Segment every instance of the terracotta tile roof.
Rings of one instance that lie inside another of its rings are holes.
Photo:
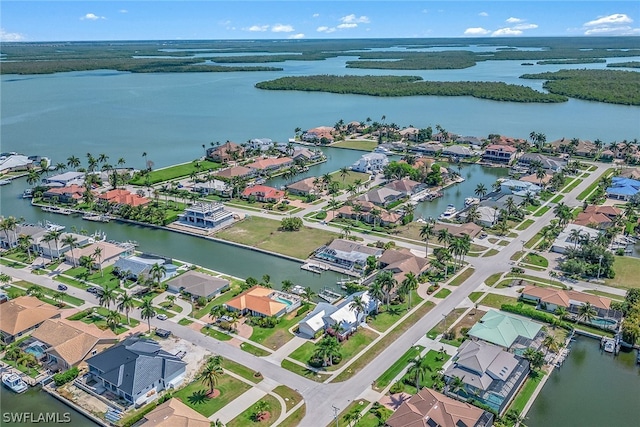
[[[496,151],[514,153],[518,151],[515,147],[508,145],[492,144],[488,146],[487,145],[486,150],[492,150]]]
[[[62,187],[56,187],[48,189],[44,194],[44,195],[49,197],[57,195],[62,195],[73,198],[73,199],[78,200],[82,199],[84,192],[85,194],[86,188],[75,184],[71,184],[73,185]]]
[[[614,206],[602,206],[590,205],[582,212],[589,213],[594,213],[603,214],[608,216],[613,217],[620,215],[624,211]]]
[[[310,177],[303,179],[288,185],[287,184],[287,189],[310,193],[317,192],[317,187],[314,185],[315,177]]]
[[[141,425],[145,426],[164,427],[209,427],[211,423],[210,420],[175,398],[171,398],[170,400],[158,406],[152,411],[145,415],[145,422]]]
[[[15,335],[29,329],[38,324],[48,319],[59,316],[60,310],[51,305],[41,301],[35,297],[27,296],[23,296],[11,300],[0,305],[0,330],[11,335]]]
[[[288,306],[269,297],[274,291],[270,289],[256,285],[227,302],[226,305],[241,311],[246,309],[260,313],[266,316],[274,316]]]
[[[247,168],[259,170],[270,168],[280,167],[294,161],[288,157],[282,157],[280,158],[271,158],[261,159],[254,162],[246,165]]]
[[[33,332],[32,336],[50,346],[49,352],[53,351],[63,359],[71,366],[75,365],[82,361],[97,344],[102,340],[106,340],[114,343],[117,339],[116,335],[110,330],[101,330],[93,324],[89,325],[79,321],[71,321],[64,319],[48,319]]]
[[[258,195],[267,199],[280,199],[284,197],[284,192],[280,190],[275,189],[275,188],[263,185],[256,185],[251,187],[247,187],[242,194],[244,197],[248,197],[252,195]]]
[[[580,303],[590,302],[594,307],[607,310],[610,308],[611,300],[605,297],[589,294],[571,290],[567,291],[558,289],[538,287],[538,286],[529,285],[524,288],[521,295],[529,295],[540,299],[540,301],[553,304],[567,308],[569,307],[572,301]]]
[[[122,204],[120,205],[141,206],[150,203],[149,199],[130,192],[130,191],[123,189],[114,189],[106,192],[100,195],[99,199],[105,200],[111,203]]]
[[[576,218],[573,222],[578,225],[587,226],[594,224],[600,226],[604,224],[610,224],[612,220],[607,215],[595,213],[580,212]]]
[[[401,404],[400,406],[389,418],[385,424],[391,427],[427,427],[435,425],[439,427],[446,427],[475,426],[484,414],[484,411],[472,405],[450,398],[442,394],[427,388],[423,388],[409,399]]]
[[[218,172],[214,173],[214,175],[225,178],[242,177],[250,175],[254,172],[250,169],[242,166],[234,166],[229,168],[228,168]]]
[[[541,181],[543,184],[547,184],[551,179],[553,175],[547,173],[546,172],[544,177],[540,180],[535,173],[533,174],[527,175],[519,178],[520,181],[532,183],[538,185],[539,185]]]

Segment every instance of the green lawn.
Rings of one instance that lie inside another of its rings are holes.
[[[588,290],[583,292],[587,293],[605,297],[618,301],[622,301],[624,300],[624,296],[614,294],[595,290]]]
[[[527,228],[535,222],[533,219],[528,219],[524,221],[515,229],[521,231],[526,229]]]
[[[260,357],[268,356],[270,353],[267,351],[263,349],[246,342],[244,342],[240,344],[240,348],[245,351],[255,356]]]
[[[246,427],[254,425],[257,426],[269,426],[276,422],[278,419],[282,410],[280,403],[274,396],[269,395],[265,395],[260,401],[266,402],[268,406],[270,415],[269,420],[261,422],[255,420],[254,416],[256,413],[257,403],[254,404],[241,413],[235,418],[226,424],[226,427]]]
[[[223,375],[219,380],[216,389],[220,390],[220,395],[216,398],[207,398],[208,388],[200,381],[195,381],[174,393],[174,397],[179,399],[184,403],[204,416],[209,417],[223,407],[232,401],[250,388],[247,384],[228,375]]]
[[[298,231],[279,231],[280,221],[257,217],[249,217],[218,233],[216,237],[226,240],[251,246],[301,259],[305,259],[319,247],[328,243],[338,237],[337,233],[307,227],[303,227]]]
[[[253,341],[271,349],[277,349],[293,338],[293,336],[289,331],[290,328],[294,326],[309,313],[306,313],[296,316],[296,310],[282,317],[275,328],[264,328],[252,325],[253,332],[250,338]]]
[[[370,402],[362,399],[358,399],[353,401],[344,409],[338,415],[338,422],[333,421],[325,427],[352,427],[351,423],[348,423],[345,419],[345,415],[350,412],[353,408],[357,407],[362,410],[369,405]]]
[[[8,293],[20,296],[26,295],[26,289],[27,289],[35,284],[25,281],[17,281],[13,283],[13,286],[6,287],[5,289]],[[57,305],[57,302],[53,300],[52,296],[59,291],[43,287],[40,287],[43,295],[40,299],[53,305]],[[68,303],[75,306],[79,306],[83,304],[84,300],[70,295],[63,292],[64,296],[62,299],[63,302]]]
[[[306,405],[303,405],[294,412],[287,417],[279,426],[282,427],[297,427],[301,425],[301,421],[306,414]]]
[[[284,399],[286,403],[286,410],[288,411],[290,410],[303,400],[302,395],[296,391],[284,385],[279,385],[272,391]]]
[[[537,210],[534,214],[535,217],[540,217],[546,213],[551,209],[551,207],[550,205],[546,205]]]
[[[540,267],[547,268],[548,266],[548,260],[544,257],[540,255],[532,253],[528,253],[525,257],[523,261],[528,264],[534,265]]]
[[[481,256],[485,257],[489,257],[497,255],[500,252],[497,249],[496,250],[494,247]]]
[[[474,268],[469,266],[467,269],[458,275],[452,280],[449,283],[450,286],[458,286],[468,279],[475,272]]]
[[[104,288],[108,287],[118,289],[120,285],[119,279],[114,275],[112,274],[113,266],[109,266],[101,271],[94,271],[90,274],[86,280],[87,281],[100,286]],[[77,267],[68,270],[63,273],[66,275],[71,276],[77,279],[81,278],[83,274],[87,272],[87,269],[81,267]]]
[[[305,366],[301,366],[291,361],[284,359],[281,363],[281,367],[297,374],[311,380],[318,382],[323,382],[330,376],[327,374],[317,373]]]
[[[348,185],[353,185],[358,178],[363,184],[367,182],[371,177],[371,175],[364,173],[359,172],[351,171],[343,179],[340,175],[340,171],[336,171],[329,174],[334,181],[339,183],[341,189],[346,189]]]
[[[69,317],[70,320],[79,320],[87,324],[94,324],[99,328],[103,330],[108,329],[108,327],[105,318],[110,311],[104,307],[97,307],[94,314],[93,309],[87,309]],[[119,314],[120,318],[120,325],[113,331],[117,335],[127,331],[129,329],[125,326],[132,327],[137,327],[141,322],[130,317],[129,322],[128,326],[125,314]]]
[[[465,308],[457,308],[448,313],[446,317],[439,321],[437,325],[428,332],[427,332],[426,336],[431,339],[435,339],[439,335],[445,332],[466,310]]]
[[[210,312],[212,307],[216,305],[221,305],[227,302],[231,299],[235,297],[240,291],[240,281],[231,279],[231,285],[230,290],[226,291],[207,303],[205,307],[196,308],[194,304],[194,309],[190,315],[190,317],[199,319],[206,315]]]
[[[443,288],[433,296],[436,298],[443,299],[450,295],[451,293],[451,291],[449,289]]]
[[[483,295],[484,295],[484,292],[477,291],[475,292],[471,292],[473,293],[469,294],[469,298],[473,303],[477,302],[479,298]]]
[[[223,358],[221,364],[222,367],[252,382],[257,383],[263,380],[263,376],[258,374],[256,377],[257,372],[247,367],[227,358]]]
[[[577,200],[583,201],[584,200],[597,188],[599,184],[600,178],[608,176],[614,172],[616,168],[609,168],[595,181],[584,190],[577,196]]]
[[[176,304],[169,301],[165,301],[159,304],[161,305],[159,306],[166,310],[170,310],[176,313],[181,313],[183,309],[182,308],[181,306]]]
[[[541,382],[545,375],[543,371],[532,371],[526,380],[524,384],[512,402],[509,408],[510,410],[514,410],[520,414],[533,394],[539,383]]]
[[[193,323],[194,321],[190,319],[186,318],[183,318],[178,321],[178,324],[183,326],[187,326]]]
[[[637,279],[640,277],[640,259],[632,257],[624,256],[620,257],[616,255],[613,267],[616,276],[612,279],[605,279],[606,285],[614,287],[627,288],[640,288],[640,280]]]
[[[390,305],[388,310],[386,309],[386,305],[380,305],[380,309],[379,313],[370,315],[367,322],[370,327],[380,332],[384,332],[385,331],[394,324],[403,316],[407,313],[408,303],[408,298],[404,303],[395,305]],[[418,294],[417,291],[412,291],[412,307],[414,307],[423,300]]]
[[[27,367],[21,364],[17,365],[16,361],[10,360],[3,358],[2,361],[13,367],[17,369],[21,372],[27,375],[32,378],[36,378],[38,376],[39,372],[38,368],[32,367]]]
[[[517,303],[518,299],[517,298],[501,295],[488,293],[483,299],[479,301],[479,304],[499,309],[503,304],[513,304]]]
[[[561,191],[561,193],[565,194],[568,193],[577,187],[582,181],[582,179],[580,178],[575,178],[570,184],[564,187]]]
[[[425,356],[426,358],[426,364],[431,368],[431,372],[436,372],[440,371],[442,367],[450,358],[450,356],[446,354],[441,354],[434,350],[429,350]],[[421,381],[420,383],[422,387],[431,387],[434,381],[431,377],[431,375],[426,375]],[[406,373],[404,378],[410,379],[410,375]],[[415,380],[411,380],[411,383],[415,383]]]
[[[210,328],[205,326],[206,327],[201,328],[200,332],[208,336],[216,339],[220,341],[227,341],[232,339],[233,335],[218,330],[214,328]]]
[[[331,147],[345,148],[357,150],[368,151],[373,151],[378,145],[378,141],[366,140],[346,140],[331,144]]]
[[[136,185],[146,185],[147,182],[154,184],[182,177],[188,176],[193,172],[198,172],[195,161],[192,162],[176,165],[161,169],[151,171],[148,177],[139,177],[131,181],[131,184]],[[222,165],[219,163],[207,160],[198,160],[202,172],[219,169]]]
[[[564,196],[562,194],[558,194],[560,195],[556,195],[552,200],[551,198],[551,203],[558,203],[562,200]]]
[[[490,276],[484,281],[487,286],[491,287],[499,280],[503,273],[496,273]]]
[[[421,353],[424,347],[420,346],[414,346],[408,350],[388,369],[376,380],[374,388],[378,391],[380,391],[390,384],[393,379],[408,365],[408,363]]]

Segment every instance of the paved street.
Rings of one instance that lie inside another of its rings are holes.
[[[306,401],[306,415],[301,424],[303,426],[326,426],[333,418],[332,405],[344,410],[351,401],[367,394],[373,381],[379,376],[401,355],[409,348],[424,338],[425,334],[442,320],[443,316],[465,301],[469,294],[478,288],[487,277],[495,273],[508,271],[512,266],[510,257],[522,249],[522,241],[528,241],[554,218],[553,210],[549,210],[527,229],[519,233],[518,238],[513,240],[496,255],[488,258],[466,258],[475,269],[474,273],[451,293],[447,298],[441,301],[425,316],[411,327],[358,373],[346,382],[331,384],[315,383],[280,367],[281,355],[259,358],[227,343],[210,338],[194,330],[171,321],[152,320],[151,325],[170,330],[175,335],[260,372],[271,382],[283,384],[299,391]],[[25,270],[2,267],[4,272],[17,278],[55,289],[56,284],[50,277],[34,275]],[[610,165],[598,164],[598,169],[565,196],[564,201],[567,205],[577,205],[576,196],[598,178]],[[91,294],[69,286],[68,293],[83,299],[92,304],[97,304],[97,299]],[[398,241],[396,245],[424,251],[424,245],[408,244]],[[620,290],[615,290],[599,285],[599,289],[609,292],[619,294]],[[543,277],[549,277],[546,272],[527,272],[530,274]],[[281,218],[279,215],[250,213],[256,215]],[[305,223],[313,227],[327,227],[317,223]],[[370,236],[362,235],[368,241],[372,240]],[[375,240],[394,240],[375,237]],[[312,210],[318,210],[320,206],[314,206]],[[134,312],[131,317],[137,317],[138,313]]]

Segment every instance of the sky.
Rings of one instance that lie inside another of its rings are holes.
[[[480,37],[503,36],[527,37],[564,36],[601,36],[640,35],[640,0],[585,1],[576,0],[556,1],[482,1],[478,0],[422,1],[332,0],[318,1],[296,0],[246,0],[154,1],[148,0],[126,1],[57,1],[1,0],[0,5],[0,40],[5,42],[128,40],[274,39],[379,38],[434,37]]]

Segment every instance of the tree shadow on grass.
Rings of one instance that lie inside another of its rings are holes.
[[[385,310],[386,313],[391,316],[400,316],[401,314],[401,309],[398,307],[394,306],[390,306],[389,308]]]
[[[199,390],[190,395],[187,399],[190,404],[194,405],[198,404],[202,404],[208,401],[210,399],[207,395],[207,391],[205,390]]]

